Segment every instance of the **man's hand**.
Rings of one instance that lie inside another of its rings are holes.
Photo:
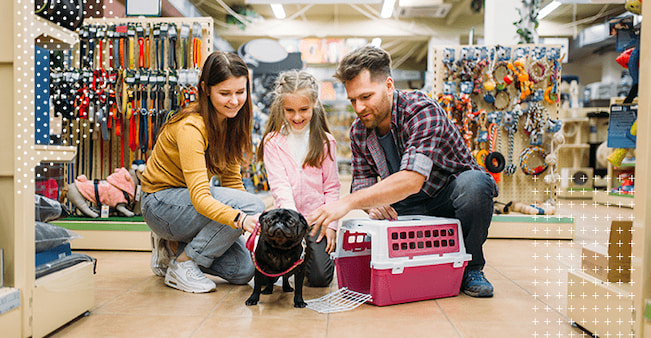
[[[326,253],[330,254],[334,251],[336,244],[336,231],[332,229],[328,228],[326,231],[326,236],[327,244],[325,249]]]
[[[394,208],[389,205],[379,207],[370,209],[368,212],[369,218],[376,220],[397,220],[398,215]]]
[[[336,201],[324,205],[312,212],[307,218],[308,224],[314,226],[309,236],[314,236],[318,233],[319,235],[315,242],[320,242],[322,238],[326,235],[327,225],[344,217],[352,208],[343,199]]]

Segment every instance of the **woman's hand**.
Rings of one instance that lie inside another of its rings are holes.
[[[331,253],[333,252],[336,246],[336,231],[332,229],[328,228],[326,231],[326,236],[327,244],[325,249],[326,253],[330,254]]]
[[[253,234],[254,235],[253,233],[258,222],[258,221],[260,214],[251,215],[247,215],[243,213],[244,215],[244,219],[242,222],[242,227],[241,227],[243,230]]]

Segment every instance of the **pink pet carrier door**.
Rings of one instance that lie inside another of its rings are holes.
[[[433,217],[402,218],[397,221],[381,221],[364,219],[346,220],[342,226],[338,239],[335,264],[340,288],[345,287],[354,291],[371,295],[373,304],[380,306],[458,295],[464,269],[471,257],[465,250],[459,220]]]

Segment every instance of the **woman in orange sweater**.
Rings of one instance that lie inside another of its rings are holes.
[[[245,231],[251,232],[265,206],[261,199],[245,191],[240,172],[241,166],[249,159],[252,152],[250,129],[252,109],[248,68],[236,54],[217,51],[209,55],[205,62],[199,79],[198,100],[175,115],[162,127],[156,143],[143,174],[142,189],[142,213],[145,221],[155,234],[165,240],[179,242],[178,256],[167,263],[162,259],[161,248],[157,248],[156,241],[152,261],[152,270],[159,276],[164,276],[166,285],[186,292],[201,293],[215,290],[216,284],[206,277],[203,272],[220,277],[234,284],[245,284],[253,277],[254,269],[243,236]],[[218,175],[221,187],[212,186],[209,179]]]

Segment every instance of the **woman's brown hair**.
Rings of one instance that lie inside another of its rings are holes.
[[[180,112],[174,115],[164,126],[180,121],[189,114],[198,113],[203,119],[206,129],[208,145],[205,155],[208,172],[219,174],[229,165],[238,164],[242,165],[248,162],[252,154],[251,128],[252,108],[250,93],[249,71],[243,60],[234,53],[215,51],[208,56],[204,63],[198,84],[198,100],[185,108]],[[217,113],[208,96],[211,87],[228,79],[245,76],[247,80],[246,90],[247,94],[246,102],[234,118],[227,118],[223,124],[218,122]]]

